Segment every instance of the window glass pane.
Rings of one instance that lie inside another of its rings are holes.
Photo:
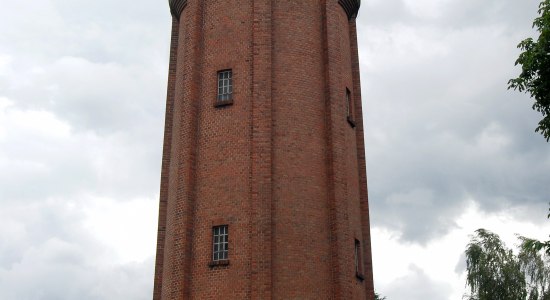
[[[355,240],[355,247],[354,251],[355,267],[356,273],[359,274],[361,273],[361,261],[360,256],[361,258],[360,242],[357,240]]]
[[[230,70],[226,70],[228,71],[223,71],[218,73],[218,95],[217,99],[221,101],[230,100],[233,89],[232,88],[232,71]]]
[[[351,93],[347,88],[346,90],[346,108],[347,116],[350,117],[351,117],[351,111],[352,107],[351,98]]]
[[[213,245],[212,250],[213,260],[215,261],[228,259],[228,226],[219,226],[213,227]],[[224,95],[222,98],[226,97],[228,95]]]

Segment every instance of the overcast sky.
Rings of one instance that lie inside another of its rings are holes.
[[[170,28],[170,15],[166,1],[138,0],[48,0],[22,1],[0,0],[0,300],[49,299],[151,299],[152,291]],[[546,217],[550,195],[550,146],[534,129],[541,116],[532,110],[530,97],[506,89],[508,80],[520,72],[513,64],[519,52],[515,47],[520,40],[534,34],[531,25],[539,0],[363,0],[358,20],[369,193],[371,210],[375,287],[390,300],[460,299],[465,292],[463,252],[470,234],[481,226],[501,235],[510,246],[515,245],[515,232],[544,240],[550,231]]]

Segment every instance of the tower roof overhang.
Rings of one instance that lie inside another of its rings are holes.
[[[187,4],[187,0],[168,0],[169,2],[170,9],[172,16],[173,16],[179,20],[181,14],[183,10]]]
[[[361,2],[361,0],[339,0],[338,3],[342,6],[350,20],[355,18],[357,15]]]

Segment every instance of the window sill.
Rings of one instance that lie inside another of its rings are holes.
[[[361,281],[364,281],[364,275],[359,273],[356,273],[356,278]]]
[[[354,128],[356,127],[356,123],[349,115],[347,118],[347,121],[353,129]]]
[[[219,260],[217,261],[213,261],[209,262],[208,266],[212,268],[215,267],[223,266],[227,266],[231,263],[230,262],[229,260]]]
[[[229,100],[218,100],[214,103],[214,107],[221,107],[228,106],[233,104],[233,100],[231,99]]]

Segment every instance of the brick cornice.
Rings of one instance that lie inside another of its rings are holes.
[[[183,10],[187,4],[187,0],[168,0],[169,2],[170,10],[172,15],[179,20],[181,14]]]
[[[339,0],[338,3],[342,6],[350,20],[355,18],[357,15],[361,2],[361,0]]]
[[[356,17],[362,0],[339,0],[338,2],[342,7],[346,13],[349,19],[352,19]],[[169,4],[172,15],[178,19],[180,16],[183,10],[187,4],[187,0],[169,0]]]

